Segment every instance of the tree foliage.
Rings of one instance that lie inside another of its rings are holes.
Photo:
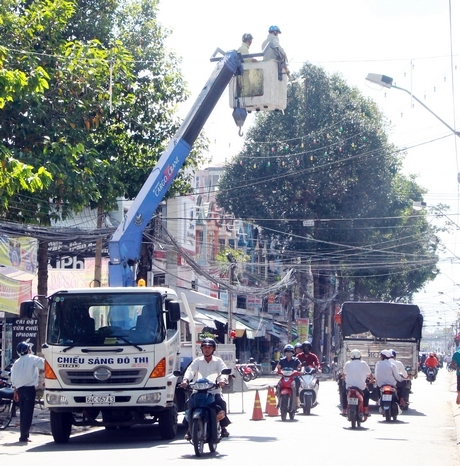
[[[5,0],[0,8],[0,56],[3,60],[3,80],[9,83],[1,92],[0,157],[17,160],[42,175],[34,182],[41,190],[31,198],[18,186],[18,195],[9,200],[10,208],[6,214],[17,220],[48,225],[53,219],[65,217],[90,205],[94,207],[103,203],[106,208],[114,207],[119,196],[134,197],[177,127],[174,117],[175,106],[185,98],[186,92],[177,57],[165,51],[163,42],[167,32],[156,20],[158,0],[75,0],[33,0],[29,1]],[[52,178],[52,183],[37,185],[46,173]],[[175,186],[183,189],[187,180],[179,179]]]
[[[428,280],[434,278],[437,246],[436,231],[428,225],[426,218],[413,210],[412,201],[421,199],[425,191],[413,178],[404,176],[401,172],[403,154],[388,141],[386,122],[375,103],[363,97],[357,89],[349,87],[339,75],[328,75],[321,68],[306,64],[288,90],[288,107],[284,113],[260,114],[254,126],[248,133],[244,148],[222,177],[217,198],[218,204],[239,218],[252,219],[263,228],[265,236],[278,236],[282,260],[291,263],[300,258],[311,260],[313,270],[327,277],[338,276],[346,298],[406,300]]]

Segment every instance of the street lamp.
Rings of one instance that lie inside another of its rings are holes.
[[[415,210],[425,209],[428,207],[437,211],[439,214],[447,219],[449,223],[453,224],[456,228],[458,230],[460,230],[460,225],[459,225],[448,216],[438,207],[434,205],[427,206],[427,203],[423,201],[412,201],[412,205]],[[460,183],[460,172],[458,175],[458,180]]]
[[[393,78],[384,75],[372,73],[369,73],[365,79],[371,82],[378,84],[384,87],[389,89],[394,88],[405,92],[409,94],[409,95],[426,109],[455,134],[455,135],[460,137],[460,131],[457,131],[453,128],[447,123],[443,120],[430,109],[421,101],[416,97],[412,93],[412,92],[406,89],[396,86],[393,82]]]

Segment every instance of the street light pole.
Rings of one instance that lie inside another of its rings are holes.
[[[456,135],[460,137],[460,131],[457,131],[453,128],[436,114],[419,99],[415,96],[408,90],[397,86],[393,84],[393,78],[383,75],[373,73],[369,73],[365,79],[369,81],[390,89],[392,88],[400,90],[405,92],[408,94],[434,116],[452,132]]]

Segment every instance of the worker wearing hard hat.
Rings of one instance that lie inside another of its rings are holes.
[[[266,39],[262,44],[263,56],[263,61],[270,60],[276,60],[278,63],[278,79],[281,80],[284,73],[290,80],[290,73],[287,66],[287,58],[286,54],[284,50],[281,46],[279,41],[278,36],[281,32],[280,28],[274,25],[269,27],[269,33]]]
[[[245,33],[242,37],[242,43],[240,47],[238,48],[237,52],[241,54],[242,56],[247,55],[250,53],[249,49],[251,45],[253,40],[253,36],[249,33]],[[244,58],[243,61],[246,62],[256,62],[258,61],[254,58]]]
[[[264,60],[270,60],[272,59],[280,61],[285,60],[283,61],[287,62],[287,58],[286,54],[284,50],[281,46],[279,41],[278,36],[282,32],[278,26],[270,26],[268,31],[269,33],[266,39],[262,44],[262,49],[264,53]]]

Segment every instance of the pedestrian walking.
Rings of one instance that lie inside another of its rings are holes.
[[[457,384],[457,393],[456,404],[460,406],[460,346],[457,346],[456,350],[453,355],[451,364],[456,368]]]
[[[11,370],[11,382],[13,387],[19,398],[20,420],[20,435],[19,442],[30,442],[29,433],[32,422],[35,403],[36,389],[39,379],[39,371],[44,369],[45,359],[31,354],[30,345],[26,342],[20,342],[17,346],[17,353],[19,357],[15,362]]]

